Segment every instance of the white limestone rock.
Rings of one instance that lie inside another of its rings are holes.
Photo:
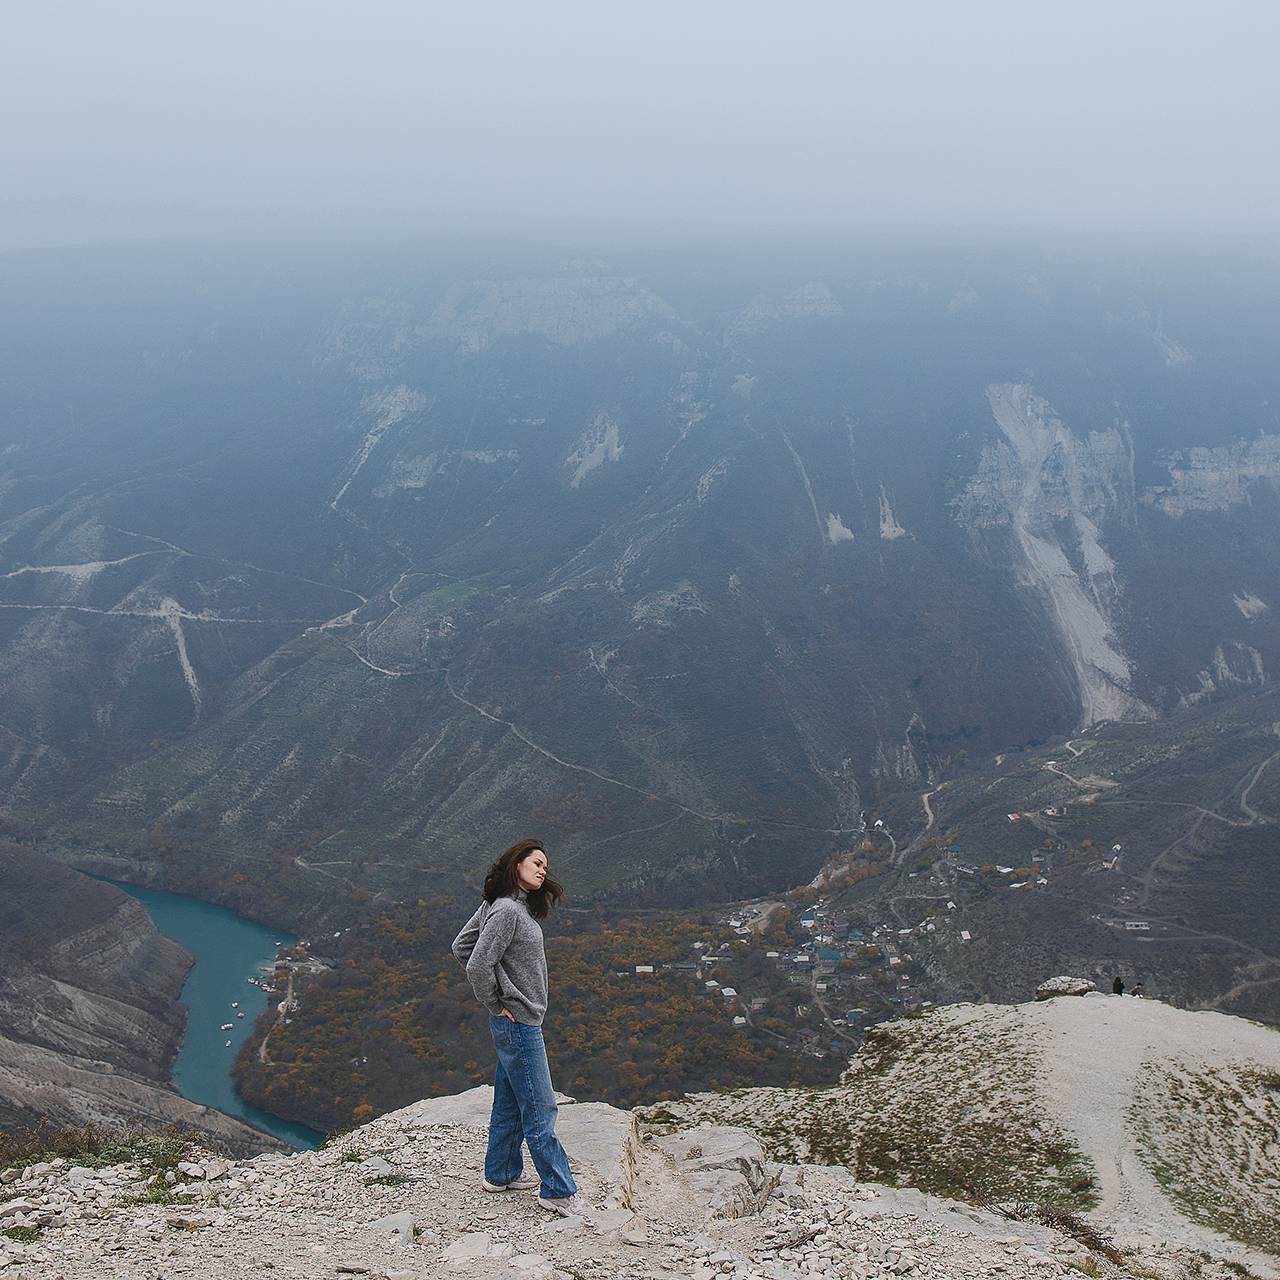
[[[705,1210],[707,1218],[722,1217],[734,1218],[760,1213],[778,1182],[778,1172],[767,1161],[759,1140],[747,1130],[731,1126],[709,1125],[656,1138],[654,1144],[671,1156],[682,1177],[689,1183]]]
[[[415,1239],[416,1222],[412,1212],[406,1210],[384,1216],[367,1225],[370,1231],[394,1244],[405,1245],[413,1244]]]
[[[1081,996],[1097,990],[1096,986],[1092,981],[1077,977],[1059,976],[1046,980],[1037,987],[1035,995],[1036,1000],[1043,1000],[1061,996]]]

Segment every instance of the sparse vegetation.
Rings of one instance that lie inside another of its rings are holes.
[[[1101,1275],[1101,1268],[1094,1258],[1074,1259],[1066,1258],[1061,1260],[1062,1264],[1068,1268],[1090,1277],[1097,1277]]]
[[[1131,1114],[1139,1156],[1167,1195],[1193,1220],[1256,1248],[1280,1252],[1280,1169],[1263,1157],[1280,1129],[1280,1095],[1275,1073],[1243,1065],[1233,1070],[1218,1068],[1198,1070],[1183,1066],[1147,1077],[1142,1083]]]
[[[86,1123],[81,1125],[56,1127],[45,1125],[0,1132],[0,1169],[17,1168],[61,1158],[69,1163],[91,1168],[101,1168],[128,1162],[136,1163],[148,1175],[154,1172],[162,1174],[183,1158],[191,1143],[191,1136],[183,1129],[173,1128],[157,1132],[134,1128],[120,1129]]]
[[[164,1179],[160,1178],[140,1193],[124,1202],[130,1206],[136,1206],[152,1204],[167,1205],[174,1203],[173,1186]]]
[[[986,1204],[982,1206],[1014,1221],[1035,1222],[1070,1236],[1094,1252],[1118,1264],[1124,1262],[1124,1255],[1115,1247],[1111,1234],[1077,1212],[1058,1203],[1046,1201],[1018,1201],[1006,1204]]]
[[[26,1244],[35,1242],[42,1235],[43,1228],[38,1226],[29,1227],[10,1227],[0,1231],[0,1235],[16,1242]]]

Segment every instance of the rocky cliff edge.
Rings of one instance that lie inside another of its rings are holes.
[[[553,1218],[530,1192],[485,1193],[480,1184],[491,1090],[423,1100],[333,1140],[321,1151],[232,1162],[194,1151],[162,1173],[134,1163],[99,1171],[51,1164],[0,1174],[0,1224],[26,1239],[0,1238],[3,1275],[77,1280],[198,1275],[210,1280],[258,1274],[280,1277],[372,1276],[389,1280],[605,1280],[664,1278],[755,1280],[1001,1277],[1008,1280],[1074,1275],[1169,1277],[1280,1276],[1273,1250],[1246,1246],[1228,1233],[1229,1216],[1208,1227],[1183,1193],[1190,1182],[1233,1204],[1232,1161],[1253,1160],[1247,1209],[1267,1213],[1276,1173],[1275,1128],[1267,1129],[1280,1036],[1254,1024],[1118,997],[1089,996],[1016,1007],[958,1006],[888,1029],[863,1052],[837,1090],[748,1090],[692,1097],[632,1112],[562,1097],[558,1127],[592,1214],[587,1220]],[[905,1176],[905,1160],[878,1182],[858,1175],[863,1158],[888,1161],[904,1135],[893,1107],[868,1115],[838,1164],[821,1155],[787,1156],[802,1138],[817,1152],[832,1135],[849,1134],[850,1092],[858,1081],[881,1080],[889,1094],[919,1103],[931,1078],[934,1110],[949,1116],[954,1080],[939,1065],[953,1058],[976,1080],[992,1160],[1021,1164],[1026,1150],[1048,1141],[1092,1206],[1073,1214],[1060,1197],[989,1199],[981,1206],[887,1182]],[[1138,1104],[1118,1133],[1105,1093]],[[724,1123],[705,1112],[734,1109],[742,1123]],[[1216,1173],[1192,1147],[1207,1142]],[[1217,1103],[1231,1107],[1237,1123],[1225,1125]],[[1241,1089],[1257,1071],[1256,1092]]]

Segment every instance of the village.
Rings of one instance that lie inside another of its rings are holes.
[[[864,1027],[901,1015],[915,1014],[933,1006],[917,992],[910,940],[916,928],[864,923],[860,912],[836,905],[831,897],[822,898],[798,910],[784,902],[769,902],[725,915],[719,922],[725,935],[720,942],[694,941],[687,960],[658,964],[636,964],[630,972],[639,980],[664,970],[686,972],[701,985],[705,997],[733,1026],[752,1028],[785,1042],[790,1049],[822,1059],[832,1054],[847,1058],[860,1045]],[[919,930],[933,932],[937,924],[928,920]]]
[[[1066,803],[1006,813],[1002,823],[1039,842],[1011,863],[966,857],[956,831],[931,838],[916,862],[902,865],[897,843],[883,819],[872,819],[858,852],[865,857],[886,846],[893,856],[876,868],[878,873],[899,870],[902,887],[871,901],[849,893],[848,858],[825,867],[810,885],[781,900],[747,903],[719,918],[723,930],[734,934],[717,944],[694,942],[687,960],[666,964],[635,964],[634,976],[641,979],[661,968],[688,971],[702,986],[707,1000],[735,1026],[752,1028],[786,1041],[790,1049],[820,1058],[849,1055],[859,1047],[866,1027],[899,1017],[914,1016],[933,1007],[924,990],[923,961],[936,946],[965,946],[975,939],[966,923],[966,902],[1000,891],[1031,893],[1048,891],[1057,861],[1069,857],[1095,874],[1118,873],[1124,850],[1118,842],[1095,850],[1091,841],[1069,849],[1058,833],[1069,808]],[[1150,934],[1151,921],[1118,917],[1102,923],[1132,936]]]

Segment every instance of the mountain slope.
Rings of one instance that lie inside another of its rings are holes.
[[[167,882],[283,909],[351,892],[409,893],[424,868],[460,880],[512,832],[535,826],[582,890],[697,900],[804,879],[858,835],[867,800],[916,783],[950,755],[1038,741],[1103,719],[1143,717],[1266,682],[1280,654],[1274,334],[1266,265],[1227,262],[1213,269],[988,253],[831,255],[763,265],[739,259],[384,258],[209,250],[202,254],[77,252],[6,259],[3,377],[14,392],[0,448],[0,797],[15,821],[41,826],[50,849]]]

